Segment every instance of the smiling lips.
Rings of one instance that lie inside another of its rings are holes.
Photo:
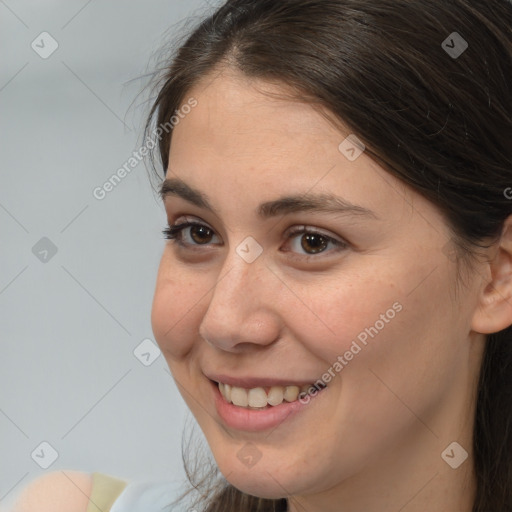
[[[282,405],[283,401],[290,402],[296,401],[299,397],[299,395],[303,396],[314,391],[318,391],[326,387],[324,383],[318,382],[315,384],[308,384],[300,386],[295,385],[279,386],[256,387],[248,389],[242,387],[234,386],[221,382],[217,382],[218,387],[223,398],[229,403],[241,407],[260,409],[265,409],[272,406]]]

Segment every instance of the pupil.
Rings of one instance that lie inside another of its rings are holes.
[[[191,226],[191,235],[193,239],[196,243],[201,244],[208,243],[212,237],[210,229],[204,226]],[[206,240],[203,238],[206,237]]]
[[[327,242],[325,238],[319,235],[315,234],[305,234],[302,238],[301,247],[307,252],[316,253],[321,252],[327,247]]]

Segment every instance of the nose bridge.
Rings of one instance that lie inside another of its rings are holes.
[[[210,303],[209,310],[218,305],[231,306],[243,305],[244,301],[242,300],[245,296],[249,288],[254,292],[258,277],[261,272],[261,268],[255,263],[247,264],[236,253],[227,258],[216,284],[212,292],[212,297]]]
[[[232,250],[227,256],[212,293],[208,307],[201,323],[199,331],[201,336],[211,344],[215,345],[225,350],[232,350],[241,343],[251,343],[264,344],[272,342],[278,334],[279,328],[276,312],[272,310],[272,279],[272,273],[267,269],[261,256],[250,262],[240,255],[239,250]],[[246,248],[243,244],[239,244],[242,249]]]

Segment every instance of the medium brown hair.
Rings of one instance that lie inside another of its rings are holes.
[[[158,94],[148,117],[144,135],[148,135],[155,124],[163,125],[178,111],[191,88],[220,65],[228,65],[250,78],[280,83],[296,91],[297,98],[326,108],[366,145],[368,155],[388,171],[434,204],[443,213],[452,233],[456,257],[469,262],[479,248],[499,239],[505,219],[512,213],[512,202],[503,191],[512,186],[512,5],[509,0],[229,0],[198,24],[169,60],[158,78]],[[473,446],[477,489],[473,512],[512,512],[512,328],[488,336],[479,379]],[[286,511],[286,500],[266,500],[247,495],[215,477],[217,470],[195,485],[204,494],[204,510],[211,512],[241,512]],[[172,129],[159,140],[158,152],[164,176],[167,170]],[[467,42],[468,48],[460,55],[450,54],[446,46],[455,47],[453,36]]]

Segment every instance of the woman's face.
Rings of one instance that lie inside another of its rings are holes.
[[[454,440],[470,451],[470,436],[463,427],[471,416],[475,376],[481,356],[471,328],[480,283],[475,277],[457,297],[454,261],[450,257],[448,227],[435,207],[377,165],[339,130],[310,105],[271,97],[261,91],[283,92],[278,86],[249,80],[228,71],[205,79],[187,94],[198,102],[174,129],[164,202],[170,227],[190,221],[198,225],[186,227],[164,249],[157,280],[152,313],[153,331],[183,396],[205,434],[221,472],[233,485],[248,493],[269,498],[320,493],[364,474],[395,480],[399,470],[403,479],[416,477],[410,467],[451,472],[440,453]],[[321,380],[327,387],[298,401],[297,388]],[[240,405],[228,404],[212,380],[231,384],[231,398]],[[248,400],[261,407],[270,400],[279,403],[285,393],[289,401],[252,410],[242,405]]]

